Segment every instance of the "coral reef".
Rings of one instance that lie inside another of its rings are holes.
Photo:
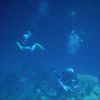
[[[70,94],[68,94],[62,89],[59,88],[62,88],[58,86],[59,89],[56,88],[51,85],[50,81],[46,80],[43,80],[43,82],[41,82],[41,84],[37,87],[34,86],[34,83],[32,83],[31,85],[27,85],[29,84],[23,86],[23,88],[20,87],[20,89],[16,91],[17,90],[12,91],[14,92],[12,96],[12,94],[9,94],[9,91],[5,89],[6,90],[0,90],[0,100],[100,100],[100,84],[98,78],[94,76],[81,74],[78,74],[79,84],[79,89],[76,91]]]

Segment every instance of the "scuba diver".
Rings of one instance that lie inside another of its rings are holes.
[[[79,87],[78,82],[77,75],[74,70],[75,69],[70,68],[66,68],[68,69],[65,69],[64,73],[63,71],[62,74],[58,79],[58,81],[62,88],[68,93],[72,93],[76,91]]]
[[[32,34],[29,30],[27,31],[26,32],[23,36],[22,39],[22,43],[21,43],[17,41],[16,42],[17,46],[21,49],[20,50],[24,51],[28,50],[34,52],[37,47],[41,50],[44,50],[44,47],[38,43],[35,43],[31,46],[27,45],[29,40],[30,40]]]
[[[83,41],[80,36],[79,36],[75,30],[71,31],[71,32],[68,38],[67,49],[68,49],[68,53],[72,55],[77,53],[79,50]]]

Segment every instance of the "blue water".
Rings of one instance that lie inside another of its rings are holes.
[[[53,70],[55,70],[59,73],[69,66],[75,69],[77,73],[88,74],[93,75],[99,78],[100,80],[100,73],[99,69],[100,65],[100,5],[100,1],[96,0],[41,0],[21,0],[23,1],[17,0],[1,0],[0,3],[0,84],[1,84],[0,88],[5,89],[3,88],[11,89],[11,84],[13,89],[14,88],[19,86],[17,85],[20,84],[20,80],[23,83],[27,82],[29,86],[29,84],[34,83],[38,86],[39,82],[44,79],[46,79],[52,76],[53,76]],[[36,43],[34,42],[38,42],[40,43],[44,46],[45,50],[44,51],[38,50],[34,52],[23,52],[17,47],[16,42],[21,40],[22,36],[27,30],[30,30],[32,34],[31,42]],[[68,47],[67,49],[68,42],[68,38],[72,30],[76,30],[76,34],[78,34],[81,38],[83,42],[79,45],[78,51],[73,54],[68,53]],[[35,83],[34,80],[38,80]],[[50,83],[52,84],[53,79]]]

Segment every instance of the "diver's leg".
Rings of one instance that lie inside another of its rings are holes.
[[[22,50],[24,49],[22,45],[18,42],[16,42],[17,46]]]
[[[22,50],[31,50],[33,49],[29,46],[23,46],[18,42],[16,42],[17,46]]]
[[[39,47],[39,49],[44,50],[44,47],[38,43],[34,43],[36,44],[32,45],[32,47],[31,51],[33,51],[37,48],[35,47]]]
[[[38,43],[35,44],[42,50],[46,49],[41,45]]]
[[[58,78],[58,81],[65,91],[68,91],[68,87],[65,85],[63,83],[60,78],[59,80]]]
[[[34,51],[36,49],[36,45],[38,44],[34,43],[36,44],[32,45],[31,51]]]

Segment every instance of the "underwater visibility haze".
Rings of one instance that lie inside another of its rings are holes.
[[[99,69],[100,65],[100,1],[98,0],[1,0],[0,3],[0,100],[92,100],[91,98],[95,98],[94,100],[100,100],[100,82],[99,84],[100,77],[100,73]]]

